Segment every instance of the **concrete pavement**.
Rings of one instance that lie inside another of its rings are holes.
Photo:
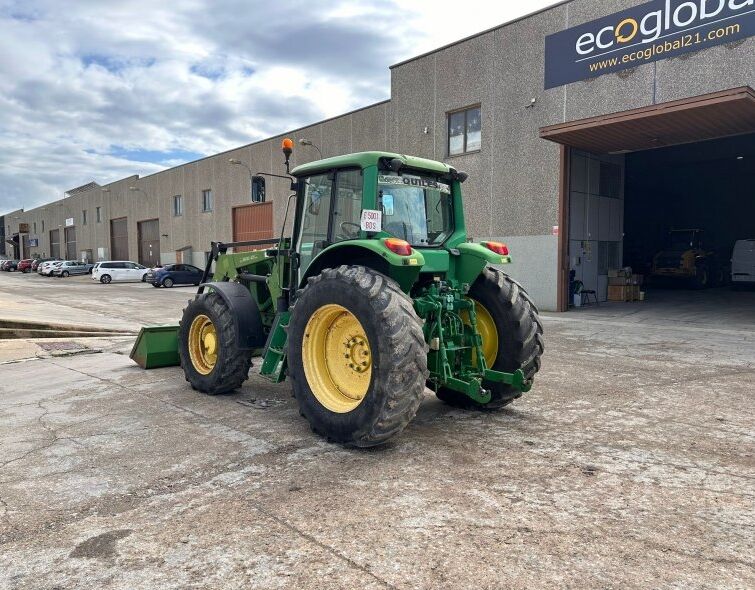
[[[495,414],[458,411],[441,404],[429,391],[413,423],[389,445],[371,450],[347,450],[316,437],[299,415],[288,385],[272,386],[255,374],[237,394],[209,397],[190,390],[179,367],[144,372],[128,360],[129,339],[103,339],[87,352],[0,365],[0,588],[45,588],[403,588],[745,588],[754,586],[755,465],[754,454],[755,329],[746,322],[666,322],[666,312],[637,323],[607,308],[545,318],[547,352],[534,389],[515,404]],[[169,315],[185,296],[159,293],[166,309],[150,309],[151,318]],[[125,305],[117,313],[131,327],[144,318]],[[82,310],[77,300],[70,313],[105,313],[102,302]],[[141,299],[141,285],[123,286],[123,298]]]

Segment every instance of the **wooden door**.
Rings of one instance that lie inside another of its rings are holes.
[[[148,267],[154,267],[159,263],[160,253],[160,240],[159,219],[152,219],[139,222],[138,227],[139,257],[139,263]]]
[[[128,260],[128,243],[127,220],[125,217],[110,220],[111,238],[111,260]]]

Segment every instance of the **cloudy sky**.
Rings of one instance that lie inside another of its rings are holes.
[[[103,184],[135,173],[143,175],[292,129],[390,97],[389,65],[554,3],[550,0],[523,0],[512,2],[424,0],[334,1],[180,0],[174,3],[149,0],[0,0],[0,214],[21,207],[28,209],[62,196],[63,191],[94,180]]]

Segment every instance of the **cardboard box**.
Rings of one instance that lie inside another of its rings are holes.
[[[640,290],[639,285],[609,285],[608,290],[607,297],[609,301],[620,301],[624,302],[639,301],[640,297]]]
[[[623,270],[609,270],[608,279],[608,286],[631,285],[642,285],[644,281],[644,276],[640,274],[636,274],[626,275]]]
[[[628,301],[631,299],[628,299],[629,295],[628,287],[624,285],[608,285],[607,299],[610,301]]]

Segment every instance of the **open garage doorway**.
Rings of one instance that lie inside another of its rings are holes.
[[[650,278],[648,289],[705,289],[726,286],[730,282],[732,253],[737,240],[755,239],[755,134],[744,135],[628,154],[625,158],[625,176],[623,263]]]
[[[755,185],[755,92],[749,87],[543,128],[540,136],[562,144],[562,176],[560,218],[559,310],[566,311],[574,302],[573,291],[576,284],[591,295],[577,298],[580,303],[590,300],[592,314],[599,306],[602,314],[640,316],[646,312],[683,321],[720,317],[724,313],[755,326],[755,293],[733,290],[730,285],[732,251],[737,240],[755,239],[755,199],[752,192]]]

